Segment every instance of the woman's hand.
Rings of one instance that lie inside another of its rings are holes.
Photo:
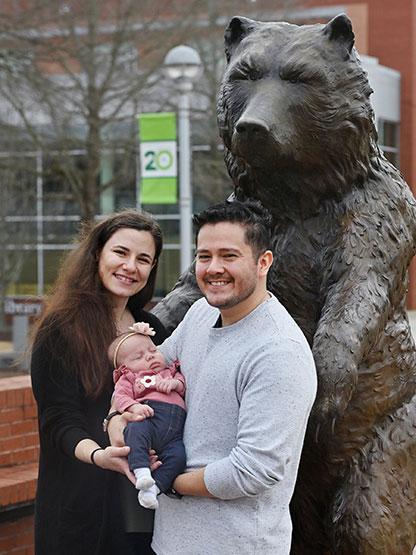
[[[154,412],[150,406],[146,405],[142,405],[137,403],[128,408],[130,409],[119,415],[114,416],[108,423],[107,432],[112,446],[121,447],[125,445],[123,432],[126,426],[129,422],[140,421],[144,420],[145,418],[153,416]],[[137,413],[130,410],[134,407],[137,407]]]
[[[107,431],[111,445],[117,447],[122,447],[125,445],[123,432],[128,422],[124,416],[125,415],[116,415],[108,422]]]
[[[129,480],[135,485],[136,481],[134,474],[129,469],[127,458],[130,450],[129,446],[119,447],[110,446],[103,449],[101,449],[95,452],[94,457],[94,464],[101,468],[118,472],[126,475]]]
[[[101,468],[118,472],[127,476],[129,480],[135,483],[134,475],[130,472],[128,464],[127,457],[130,451],[130,446],[109,446],[105,448],[101,448],[93,439],[85,438],[76,445],[74,453],[77,459],[88,464],[92,463]]]
[[[138,421],[143,420],[154,415],[154,411],[153,408],[146,404],[136,403],[128,407],[127,414],[132,414],[135,416],[134,421]],[[127,413],[123,413],[123,417],[124,415]],[[133,420],[128,420],[131,421]]]

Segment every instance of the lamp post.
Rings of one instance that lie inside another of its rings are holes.
[[[200,70],[201,62],[198,52],[189,46],[181,45],[173,48],[167,53],[164,62],[164,67],[168,76],[177,83],[180,94],[178,104],[178,116],[179,156],[179,183],[180,241],[181,245],[180,252],[180,272],[184,272],[190,265],[192,260],[191,252],[192,240],[192,203],[191,170],[190,122],[189,108],[190,104],[190,94],[193,88],[193,81],[197,76]]]

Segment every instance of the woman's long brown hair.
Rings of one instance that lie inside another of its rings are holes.
[[[141,291],[129,299],[128,306],[132,309],[143,308],[152,298],[155,285],[158,262],[162,247],[162,233],[160,227],[149,215],[132,210],[124,210],[81,230],[78,246],[66,256],[62,264],[51,295],[46,300],[46,305],[34,331],[34,348],[42,342],[47,341],[55,330],[59,330],[64,345],[54,345],[54,349],[68,349],[66,362],[70,362],[73,369],[78,375],[85,391],[88,396],[97,397],[111,384],[111,374],[108,370],[107,348],[116,335],[116,330],[109,296],[103,286],[98,273],[98,261],[102,248],[111,236],[120,229],[129,228],[148,232],[152,235],[155,246],[155,262],[146,285]],[[62,359],[66,360],[66,353],[62,351]]]

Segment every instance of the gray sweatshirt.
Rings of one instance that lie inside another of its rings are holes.
[[[193,305],[180,325],[160,348],[169,361],[179,358],[187,386],[186,395],[187,415],[183,437],[187,454],[187,472],[205,466],[205,486],[216,499],[186,496],[179,500],[160,495],[152,547],[158,555],[231,555],[238,554],[287,555],[290,549],[292,527],[289,511],[289,503],[293,492],[307,421],[316,393],[316,373],[311,351],[300,329],[277,299],[272,296],[243,319],[230,326],[215,328],[220,313],[202,298]]]

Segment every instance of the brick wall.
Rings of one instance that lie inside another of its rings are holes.
[[[29,375],[0,378],[0,555],[33,555],[33,513],[33,504],[36,488],[36,484],[39,448],[36,405],[32,394]]]
[[[0,523],[0,555],[34,555],[33,540],[33,515],[27,515],[29,516],[18,517]]]

